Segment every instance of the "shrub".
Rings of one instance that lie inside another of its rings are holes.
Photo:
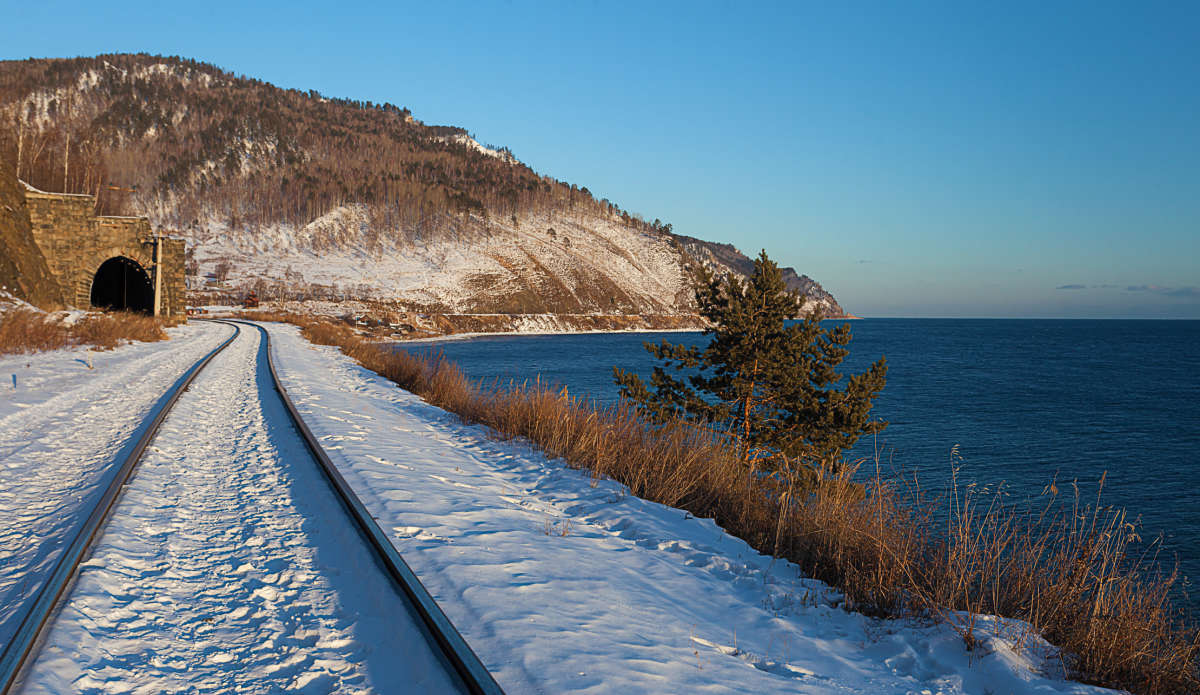
[[[14,308],[0,315],[0,354],[13,354],[30,353],[67,347],[88,345],[103,349],[111,349],[124,340],[134,340],[148,342],[168,339],[160,319],[129,312],[118,312],[86,315],[73,324],[67,324],[59,316],[25,308]]]
[[[52,319],[46,313],[24,308],[14,308],[0,315],[0,354],[13,354],[28,353],[62,348],[69,344],[69,331],[60,321]]]

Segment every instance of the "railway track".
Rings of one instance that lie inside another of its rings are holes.
[[[337,495],[384,569],[409,600],[413,608],[469,692],[475,694],[501,694],[502,690],[390,541],[345,480],[303,420],[278,376],[270,348],[270,333],[263,327],[255,325],[265,340],[269,369],[274,387],[282,399],[295,425]]]
[[[82,525],[68,543],[32,600],[28,604],[15,633],[0,653],[0,694],[6,695],[11,692],[27,660],[74,576],[79,564],[84,558],[111,511],[123,486],[132,474],[138,461],[177,400],[208,363],[236,339],[241,329],[234,325],[234,333],[191,367],[185,377],[174,385],[172,392],[157,410],[148,416],[149,425],[145,428],[131,452],[119,466],[117,471]]]
[[[291,452],[306,451],[319,473],[303,473],[324,480],[330,493],[337,500],[319,512],[309,511],[291,526],[284,524],[275,529],[286,544],[293,542],[289,529],[295,529],[298,537],[316,518],[321,526],[352,527],[353,531],[324,532],[334,538],[334,545],[344,545],[355,535],[364,548],[352,551],[364,556],[381,577],[372,579],[370,570],[357,565],[337,574],[351,575],[341,583],[343,594],[358,592],[359,584],[390,584],[392,591],[363,589],[369,610],[388,614],[387,624],[405,632],[406,643],[402,650],[411,654],[414,650],[431,654],[418,668],[422,673],[440,669],[438,673],[422,677],[467,693],[502,693],[501,689],[407,565],[339,472],[298,413],[276,373],[268,331],[254,324],[222,320],[235,330],[230,337],[196,363],[159,409],[147,418],[150,422],[77,532],[59,557],[22,617],[15,635],[0,655],[0,694],[6,695],[24,687],[37,667],[39,653],[47,648],[62,649],[59,644],[74,638],[69,628],[60,628],[61,634],[55,633],[55,625],[84,583],[80,578],[80,563],[88,559],[105,537],[105,529],[112,524],[129,526],[132,522],[122,521],[117,511],[124,504],[135,504],[146,497],[146,492],[129,493],[133,501],[118,503],[136,479],[139,463],[147,457],[147,449],[163,429],[168,442],[157,442],[153,449],[183,446],[181,451],[193,448],[179,442],[181,423],[162,429],[170,416],[180,420],[202,417],[181,411],[173,415],[175,405],[211,362],[230,346],[239,343],[240,347],[224,360],[242,360],[226,370],[240,369],[247,374],[242,380],[251,392],[241,397],[263,412],[263,421],[257,429],[269,429],[267,438],[255,440],[272,446],[290,436],[298,436],[304,445],[281,444],[279,451],[272,454],[277,459],[287,459],[288,466],[303,467],[305,462],[295,461]],[[244,506],[240,499],[246,489],[267,490],[256,484],[241,483],[236,474],[214,471],[196,473],[214,478],[231,477],[224,484],[236,501],[232,504],[227,500],[214,509],[223,511]],[[287,514],[277,498],[299,490],[308,496],[318,496],[321,490],[292,483],[290,487],[258,494],[273,494],[264,514]],[[219,395],[229,390],[229,385],[210,383],[200,390]],[[400,659],[402,655],[385,653],[387,645],[381,643],[373,659]],[[225,534],[238,529],[239,520],[231,516],[222,528]],[[340,507],[346,517],[339,520],[329,518],[330,510]],[[267,411],[274,413],[285,412],[289,422],[283,423],[278,415],[266,416]],[[273,563],[290,564],[288,559],[280,559],[278,546]],[[101,556],[88,563],[89,571],[99,562],[107,562]],[[254,560],[253,550],[238,548],[239,552]],[[163,455],[159,454],[155,465],[161,468]],[[261,476],[250,481],[273,480],[270,474],[265,479]],[[194,403],[189,406],[193,411],[204,411]],[[146,476],[152,479],[159,475],[152,470]],[[259,339],[253,348],[249,343],[257,335]],[[208,521],[204,515],[192,515],[197,519]],[[119,544],[122,535],[119,531],[114,533]],[[101,547],[104,552],[111,553],[113,549]],[[146,526],[145,518],[136,523]],[[216,373],[208,381],[220,378]],[[269,399],[277,399],[277,404],[269,403]],[[303,565],[302,558],[293,564]],[[411,623],[402,619],[409,615]],[[322,563],[330,562],[325,555]]]

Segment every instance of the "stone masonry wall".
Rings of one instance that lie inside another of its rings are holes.
[[[90,307],[92,281],[101,264],[119,255],[133,260],[145,270],[153,285],[156,271],[162,273],[162,296],[160,300],[160,313],[165,316],[185,316],[185,248],[182,240],[155,236],[147,218],[94,216],[95,198],[89,195],[47,193],[26,188],[25,194],[34,240],[41,249],[52,274],[62,289],[67,301],[82,309]],[[162,267],[156,267],[155,246],[162,241]]]
[[[29,213],[34,241],[41,249],[51,272],[62,289],[67,302],[80,306],[77,299],[77,269],[89,235],[90,221],[94,207],[94,197],[81,195],[75,196],[46,194],[27,191],[25,195]]]
[[[166,315],[179,317],[186,316],[186,271],[185,267],[186,243],[183,239],[169,238],[162,238],[163,246],[162,260],[164,297],[163,310]]]

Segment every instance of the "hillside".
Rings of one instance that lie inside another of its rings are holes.
[[[683,249],[689,256],[719,273],[730,272],[745,276],[752,274],[755,262],[731,244],[705,241],[688,236],[676,235]],[[788,288],[803,295],[811,302],[822,305],[827,313],[834,316],[840,316],[846,314],[834,297],[809,276],[798,274],[794,268],[784,266],[781,270],[784,281]]]
[[[658,220],[649,223],[582,187],[536,173],[505,148],[481,145],[462,127],[426,125],[401,106],[327,98],[313,91],[286,90],[191,60],[141,55],[110,55],[87,59],[0,61],[0,159],[11,163],[20,177],[42,189],[97,193],[102,212],[147,214],[155,225],[186,237],[194,247],[193,283],[238,291],[250,286],[291,296],[390,300],[428,311],[464,313],[685,314],[694,310],[688,267],[700,263],[724,272],[745,273],[750,260],[731,246],[679,236]],[[789,283],[834,316],[844,313],[833,298],[808,277],[787,269]]]

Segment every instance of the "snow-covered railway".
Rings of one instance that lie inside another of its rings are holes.
[[[81,531],[80,549],[62,554],[61,567],[5,651],[4,692],[47,693],[75,691],[120,692],[501,692],[494,681],[410,571],[307,431],[275,377],[266,331],[244,326],[195,378],[149,440],[132,475],[97,504],[97,529]]]
[[[35,368],[31,360],[22,371],[19,357],[5,359],[5,371],[12,369],[13,392],[0,406],[0,453],[4,474],[0,479],[0,690],[5,690],[57,600],[134,462],[175,400],[208,361],[231,342],[236,333],[225,326],[208,325],[173,329],[172,350],[163,350],[163,344],[141,344],[120,352],[93,354],[83,349],[52,354]]]

